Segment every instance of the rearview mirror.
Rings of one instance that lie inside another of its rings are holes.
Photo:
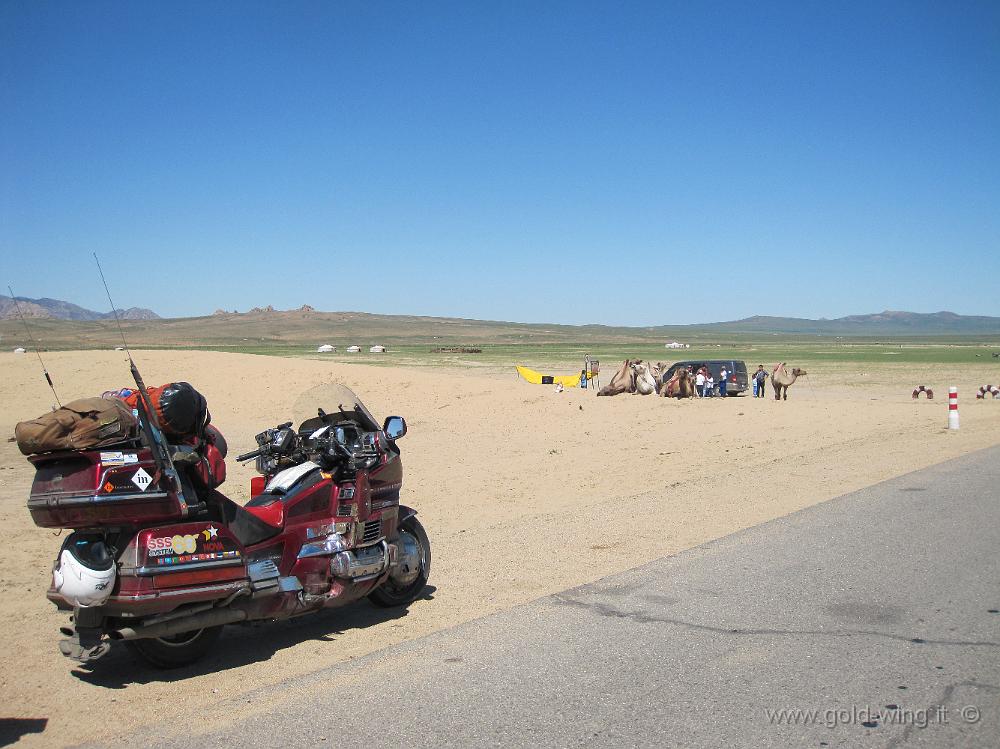
[[[405,419],[399,416],[391,416],[386,418],[384,423],[383,430],[389,440],[394,441],[405,435],[407,430]]]

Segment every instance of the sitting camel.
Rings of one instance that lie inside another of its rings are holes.
[[[655,363],[650,362],[649,365],[650,373],[659,384],[671,365],[668,363],[659,361]]]
[[[797,367],[792,369],[790,375],[786,369],[786,363],[783,362],[776,365],[771,375],[772,385],[774,389],[775,396],[775,400],[787,399],[787,390],[790,385],[794,383],[799,376],[807,375],[807,372]]]
[[[689,398],[695,396],[695,385],[694,378],[689,370],[683,367],[679,367],[674,373],[670,379],[662,382],[660,389],[660,395],[664,397]]]
[[[635,392],[641,395],[648,395],[656,392],[656,381],[650,370],[650,365],[639,360],[633,366],[633,370],[635,374]]]
[[[664,377],[671,365],[666,362],[658,361],[657,363],[649,362],[649,371],[656,384],[656,392],[658,395],[662,395],[662,391],[665,381]]]
[[[627,359],[613,376],[609,384],[600,389],[597,396],[612,396],[627,392],[633,394],[636,390],[636,375],[634,367],[640,361]]]

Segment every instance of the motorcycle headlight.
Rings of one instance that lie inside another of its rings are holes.
[[[331,559],[331,571],[334,576],[341,577],[349,577],[350,573],[351,565],[350,555],[345,552],[340,552]]]
[[[331,556],[347,549],[348,546],[343,536],[335,533],[320,541],[304,544],[296,557],[300,559],[319,556]]]

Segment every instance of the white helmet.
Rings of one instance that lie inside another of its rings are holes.
[[[103,541],[85,537],[74,533],[69,536],[64,543],[53,569],[53,587],[70,605],[82,607],[101,606],[109,597],[113,589],[116,575],[115,563]]]

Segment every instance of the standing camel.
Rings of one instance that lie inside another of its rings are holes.
[[[771,375],[772,385],[774,389],[775,396],[775,400],[787,400],[787,388],[794,383],[799,376],[807,375],[807,372],[797,367],[792,369],[790,375],[786,369],[786,363],[776,364]]]

